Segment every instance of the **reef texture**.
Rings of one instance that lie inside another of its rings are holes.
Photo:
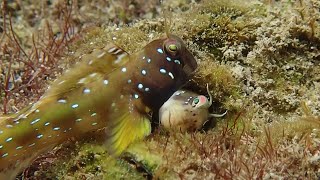
[[[185,88],[205,95],[207,82],[215,101],[211,110],[216,113],[228,110],[228,115],[218,120],[212,120],[206,124],[205,129],[199,132],[182,134],[169,134],[156,126],[152,135],[142,142],[133,145],[119,158],[110,157],[103,145],[104,130],[89,135],[82,141],[73,139],[36,159],[34,163],[19,176],[28,179],[119,179],[123,178],[140,179],[314,179],[320,178],[320,16],[320,1],[316,0],[247,1],[231,0],[227,1],[217,0],[182,0],[157,3],[138,0],[111,1],[97,0],[64,0],[35,1],[3,0],[1,4],[0,27],[0,84],[1,99],[0,108],[4,114],[15,112],[38,99],[54,79],[66,69],[79,60],[80,56],[104,45],[109,42],[114,42],[130,53],[140,49],[151,40],[164,34],[166,30],[181,37],[187,42],[188,47],[198,60],[200,67],[195,76]],[[165,26],[165,17],[169,23]]]

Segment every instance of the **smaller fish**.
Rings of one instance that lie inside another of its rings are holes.
[[[174,93],[162,106],[159,111],[159,120],[161,124],[165,129],[170,130],[177,130],[181,132],[190,132],[198,130],[204,126],[205,122],[207,122],[209,118],[214,117],[222,117],[226,115],[227,111],[222,114],[213,114],[209,113],[209,108],[212,104],[212,97],[210,93],[207,84],[207,91],[209,95],[209,100],[206,96],[197,94],[193,92],[184,90],[179,90]]]

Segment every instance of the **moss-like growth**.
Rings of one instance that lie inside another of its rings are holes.
[[[205,95],[207,82],[215,100],[214,111],[219,112],[228,109],[228,115],[216,123],[216,127],[205,132],[196,132],[192,134],[174,134],[170,136],[156,132],[148,139],[130,148],[122,158],[114,159],[110,157],[100,143],[90,142],[79,142],[78,148],[72,149],[73,156],[55,156],[57,165],[41,169],[41,165],[30,167],[38,167],[38,177],[73,179],[97,177],[101,179],[129,177],[138,179],[147,178],[171,179],[184,178],[188,179],[219,178],[230,179],[235,178],[246,179],[279,178],[316,179],[320,177],[317,171],[320,167],[319,160],[318,144],[320,136],[319,118],[320,114],[319,89],[320,26],[318,21],[320,5],[317,0],[283,1],[269,1],[265,4],[261,1],[217,1],[200,1],[190,5],[184,0],[172,2],[165,2],[162,7],[172,7],[172,14],[168,13],[170,21],[170,32],[183,38],[187,43],[189,48],[198,60],[200,67],[192,80],[185,88]],[[115,43],[130,53],[137,51],[154,38],[160,37],[165,31],[163,16],[158,14],[161,10],[156,4],[138,4],[134,1],[117,2],[110,4],[98,0],[70,4],[60,1],[48,1],[35,4],[28,1],[5,1],[3,9],[6,14],[1,20],[3,24],[0,28],[2,32],[0,44],[1,66],[1,109],[6,113],[15,111],[30,102],[34,102],[44,92],[47,82],[54,79],[66,68],[78,61],[80,56],[111,42]],[[26,29],[35,32],[34,38],[27,33]],[[37,162],[45,163],[49,160],[41,157]],[[12,15],[12,29],[9,22],[9,11]],[[301,105],[301,101],[305,101],[306,105]],[[29,14],[34,11],[37,16]],[[67,149],[62,146],[61,151]],[[149,7],[150,13],[146,12]]]

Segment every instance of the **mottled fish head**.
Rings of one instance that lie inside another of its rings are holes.
[[[197,63],[193,55],[189,51],[183,41],[178,37],[174,35],[168,35],[168,36],[155,40],[146,45],[145,48],[134,56],[137,62],[135,66],[135,78],[138,84],[137,85],[136,90],[140,92],[143,98],[144,103],[152,109],[158,108],[179,88],[186,83],[197,67]]]

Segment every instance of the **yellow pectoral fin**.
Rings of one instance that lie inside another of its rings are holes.
[[[151,133],[151,124],[148,118],[138,113],[128,111],[120,117],[116,119],[112,120],[113,122],[111,126],[106,130],[107,132],[107,142],[106,144],[111,154],[115,155],[119,155],[132,143],[138,140],[140,140],[147,136]]]

